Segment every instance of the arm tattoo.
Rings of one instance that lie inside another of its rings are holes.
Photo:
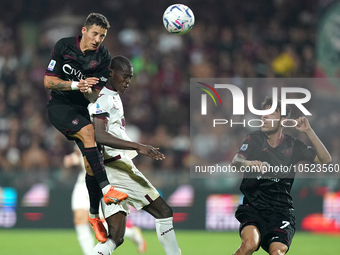
[[[237,167],[239,169],[242,165],[246,159],[244,156],[245,155],[239,154],[237,153],[234,157],[232,161],[232,165]]]
[[[56,83],[55,82],[51,80],[48,82],[49,86],[50,89],[55,90],[71,90],[70,88],[70,84],[64,82],[67,82],[60,79],[60,82]]]

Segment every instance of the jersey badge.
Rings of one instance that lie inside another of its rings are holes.
[[[102,113],[103,112],[99,104],[97,102],[96,107],[96,114]]]
[[[94,60],[91,60],[89,66],[90,64],[90,69],[96,69],[98,66],[99,64],[100,63]]]
[[[54,67],[55,67],[56,61],[52,59],[49,64],[47,68],[47,70],[52,71],[53,71]]]
[[[73,125],[77,125],[79,123],[79,119],[77,118],[73,120],[72,123]]]
[[[248,147],[248,144],[242,144],[242,145],[239,150],[242,151],[246,151]]]

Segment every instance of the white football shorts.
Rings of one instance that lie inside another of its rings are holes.
[[[85,170],[82,170],[79,174],[78,178],[75,184],[72,194],[71,206],[73,211],[79,209],[89,210],[90,206],[89,199],[89,197],[85,181],[85,174],[86,174]]]
[[[133,163],[131,159],[123,155],[120,159],[107,163],[105,163],[105,167],[108,179],[111,185],[115,186],[115,190],[116,189],[127,194],[128,198],[120,203],[119,205],[106,205],[102,198],[101,203],[103,212],[106,218],[120,211],[124,212],[128,215],[130,211],[128,205],[133,206],[137,211],[148,205],[160,196],[158,192],[155,188],[147,179],[136,167]]]

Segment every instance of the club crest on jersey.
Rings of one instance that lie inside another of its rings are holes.
[[[94,60],[91,60],[89,65],[90,67],[90,69],[96,69],[98,66],[99,64],[100,63]]]
[[[242,144],[242,145],[239,150],[242,151],[246,151],[248,147],[248,144]]]
[[[99,104],[97,102],[96,107],[96,114],[102,113],[103,112]]]
[[[55,67],[56,61],[52,59],[49,64],[47,68],[47,70],[52,71],[53,71],[54,67]]]
[[[79,119],[77,118],[73,120],[72,123],[73,125],[77,125],[79,123]]]

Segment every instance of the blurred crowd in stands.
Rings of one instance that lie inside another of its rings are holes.
[[[92,1],[15,0],[17,1],[2,1],[0,11],[0,173],[22,173],[25,179],[18,180],[18,184],[26,183],[34,175],[41,179],[51,175],[67,183],[69,173],[62,166],[63,156],[73,151],[73,143],[66,140],[49,122],[46,112],[46,105],[50,92],[45,90],[43,83],[44,74],[55,42],[62,37],[79,35],[86,16],[91,12],[100,12],[109,18],[111,26],[104,44],[113,55],[126,55],[134,64],[134,75],[130,88],[122,97],[125,109],[125,115],[131,138],[159,147],[167,158],[162,162],[154,162],[145,157],[137,157],[136,164],[143,173],[189,173],[190,136],[189,131],[190,117],[189,90],[190,78],[229,77],[314,77],[316,62],[315,46],[318,19],[317,12],[317,1],[243,0],[181,1],[192,9],[197,21],[191,32],[183,36],[174,36],[167,32],[163,26],[162,19],[163,11],[173,2],[169,1],[116,0]],[[330,111],[322,116],[333,120],[330,126],[311,122],[319,130],[332,128],[322,138],[335,160],[339,161],[340,139],[332,136],[340,127],[340,113]],[[225,147],[225,157],[230,161],[244,137],[240,136],[238,143]],[[197,145],[203,150],[205,143]]]

